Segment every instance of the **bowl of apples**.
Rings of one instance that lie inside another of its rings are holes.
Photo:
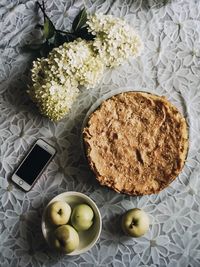
[[[58,252],[60,252],[69,255],[78,255],[87,251],[92,248],[99,238],[102,228],[102,224],[101,215],[97,206],[93,200],[83,193],[70,191],[58,195],[51,200],[46,207],[43,212],[42,221],[42,232],[45,239],[50,247]]]

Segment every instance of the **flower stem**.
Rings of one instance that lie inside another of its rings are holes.
[[[38,5],[42,12],[44,17],[44,22],[46,17],[48,19],[50,20],[48,16],[46,15],[45,8],[44,1],[42,1],[42,6],[37,0],[36,3]]]
[[[38,5],[42,12],[44,17],[44,21],[45,23],[45,18],[49,20],[51,19],[47,16],[47,15],[45,11],[45,8],[44,1],[42,1],[42,6],[37,0],[36,3]],[[55,31],[61,33],[65,34],[69,34],[70,32],[60,30],[56,29],[55,30]]]

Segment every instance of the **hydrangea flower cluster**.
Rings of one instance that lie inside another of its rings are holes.
[[[143,46],[142,42],[139,36],[130,25],[123,20],[119,18],[114,17],[111,15],[96,14],[98,15],[91,16],[87,23],[90,30],[96,37],[93,43],[94,48],[100,56],[102,60],[107,67],[114,67],[118,66],[124,62],[124,61],[130,57],[134,57],[139,56]]]
[[[78,85],[83,85],[88,88],[97,83],[100,79],[104,70],[104,65],[98,54],[93,51],[91,42],[79,39],[78,39],[70,43],[65,43],[61,46],[52,50],[49,54],[48,58],[43,58],[33,62],[33,67],[31,71],[32,85],[28,92],[34,102],[38,105],[40,112],[48,117],[53,121],[57,121],[63,118],[69,111],[79,93]]]
[[[82,85],[88,88],[94,87],[100,80],[103,74],[105,67],[112,67],[120,65],[125,60],[130,57],[139,55],[142,47],[142,43],[139,37],[129,25],[124,21],[109,15],[103,15],[99,14],[90,17],[87,23],[90,31],[96,36],[93,41],[88,41],[80,39],[80,38],[72,42],[63,44],[63,45],[53,49],[49,54],[47,58],[38,59],[33,62],[32,75],[32,85],[28,91],[28,92],[32,99],[38,106],[41,112],[52,120],[57,121],[63,118],[70,110],[75,100],[79,93],[78,85]]]

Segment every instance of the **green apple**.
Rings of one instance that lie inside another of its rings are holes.
[[[79,236],[77,232],[72,226],[68,225],[61,225],[63,226],[59,226],[52,234],[51,240],[53,248],[61,252],[67,253],[71,253],[73,251],[78,247],[79,243]]]
[[[72,212],[71,219],[71,223],[74,228],[78,231],[83,231],[89,229],[92,225],[93,223],[94,213],[91,207],[85,204],[80,204],[76,206],[75,207]]]
[[[148,231],[149,227],[149,217],[143,210],[136,208],[128,210],[123,216],[122,219],[122,228],[125,234],[126,234],[133,237],[139,237],[143,235]]]
[[[62,201],[57,201],[50,204],[50,206],[48,208],[48,217],[50,222],[55,225],[60,225],[67,224],[70,218],[71,212],[71,207],[66,202]]]

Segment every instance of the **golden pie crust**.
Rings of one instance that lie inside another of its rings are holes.
[[[97,110],[92,113],[89,118],[86,126],[83,131],[83,136],[86,154],[90,166],[100,183],[109,187],[118,192],[125,193],[131,195],[140,195],[153,194],[157,193],[169,185],[177,176],[183,168],[187,153],[188,147],[188,131],[186,122],[184,118],[177,109],[164,97],[142,92],[125,92],[114,96],[104,101]]]

